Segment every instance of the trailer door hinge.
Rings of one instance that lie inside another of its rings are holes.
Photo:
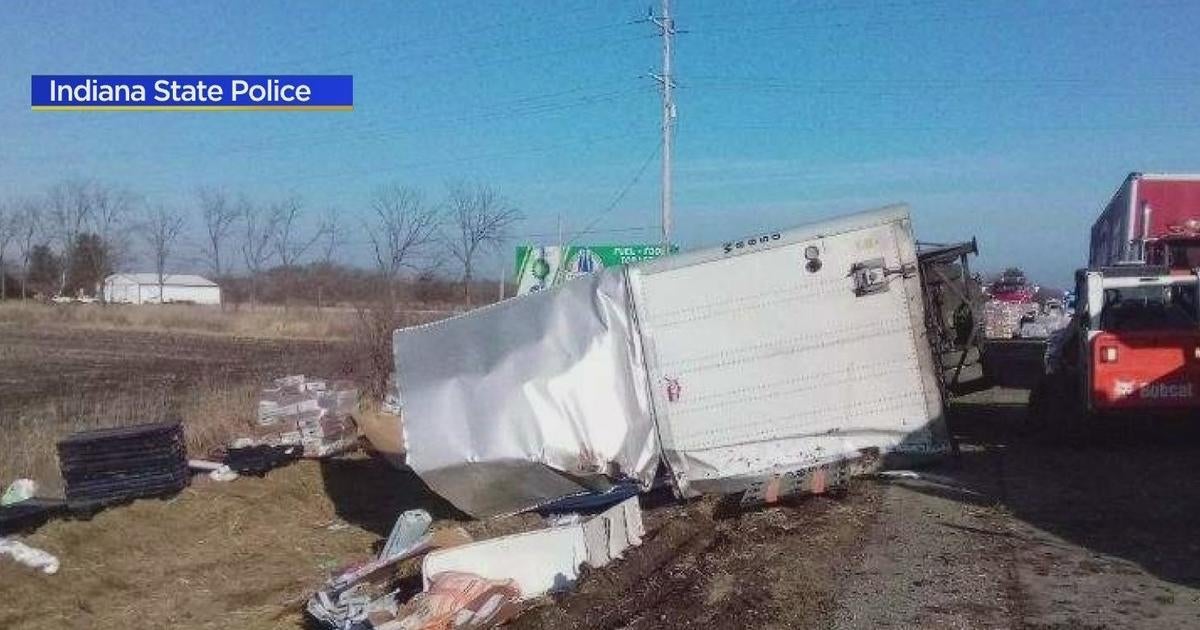
[[[896,268],[888,268],[882,258],[876,258],[856,263],[852,266],[850,274],[854,281],[854,289],[856,296],[863,296],[888,291],[887,277],[895,275],[899,275],[905,278],[911,278],[917,274],[917,265],[913,263],[904,264]]]

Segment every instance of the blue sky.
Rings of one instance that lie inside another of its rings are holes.
[[[659,216],[658,162],[643,169],[658,147],[659,103],[652,78],[661,56],[652,25],[633,23],[647,13],[648,1],[244,2],[10,2],[0,23],[0,197],[36,193],[64,177],[90,177],[131,188],[149,201],[190,209],[197,185],[219,185],[263,201],[299,195],[313,216],[333,205],[356,227],[373,188],[393,181],[422,188],[436,200],[448,179],[464,177],[492,184],[525,212],[519,240],[553,240],[560,216],[568,235],[594,222],[595,232],[577,237],[580,242],[654,242]],[[1097,0],[1044,2],[731,2],[676,0],[677,46],[676,240],[686,248],[887,203],[909,202],[920,238],[936,242],[978,236],[984,270],[1019,264],[1044,283],[1064,285],[1085,259],[1087,227],[1128,171],[1200,171],[1199,3]],[[29,75],[50,74],[354,74],[354,112],[138,113],[34,113],[29,110]],[[343,254],[351,262],[365,262],[365,240],[356,233]],[[176,267],[189,269],[191,237],[181,245]],[[490,267],[511,263],[508,248]]]

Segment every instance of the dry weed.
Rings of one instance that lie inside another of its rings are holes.
[[[180,419],[184,425],[186,445],[191,456],[202,457],[214,448],[246,434],[251,426],[259,387],[257,383],[228,383],[212,381],[181,391],[151,386],[129,389],[107,396],[92,393],[65,396],[39,405],[32,405],[16,411],[0,411],[0,478],[0,484],[21,477],[33,478],[41,485],[41,494],[51,495],[61,491],[62,485],[57,462],[56,442],[72,433],[86,430]]]
[[[252,337],[304,339],[346,339],[352,335],[355,319],[354,309],[328,308],[261,306],[255,309],[223,309],[212,306],[190,305],[121,305],[75,304],[57,305],[34,302],[0,301],[0,321],[24,326],[63,325],[94,328],[190,332]]]

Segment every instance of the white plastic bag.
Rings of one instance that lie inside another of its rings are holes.
[[[30,568],[38,569],[47,574],[54,574],[59,570],[60,564],[58,558],[49,553],[12,539],[0,538],[0,555],[8,555],[18,562]]]
[[[37,483],[30,479],[21,478],[14,481],[10,484],[0,499],[0,506],[7,506],[27,500],[33,497],[37,491]]]

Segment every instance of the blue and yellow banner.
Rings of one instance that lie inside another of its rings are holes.
[[[286,110],[309,111],[348,111],[353,109],[353,77],[349,75],[32,75],[31,80],[31,106],[34,111],[271,111]]]

